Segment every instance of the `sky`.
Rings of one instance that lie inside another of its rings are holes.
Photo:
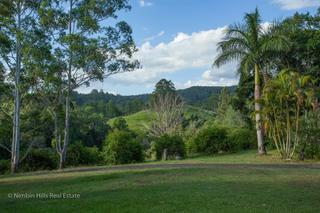
[[[91,83],[89,87],[84,86],[77,90],[82,93],[88,93],[93,89],[102,90],[109,93],[125,95],[134,95],[148,93],[152,92],[156,83],[163,78],[170,80],[174,83],[177,89],[187,88],[193,86],[229,86],[238,84],[238,77],[236,73],[237,66],[237,62],[231,62],[219,68],[211,66],[217,54],[217,43],[223,38],[224,30],[229,25],[235,23],[241,23],[246,12],[252,12],[257,6],[260,11],[263,23],[271,22],[274,20],[281,20],[292,15],[297,11],[315,13],[320,5],[320,0],[129,0],[132,7],[131,11],[118,13],[118,20],[124,20],[133,28],[133,37],[139,52],[134,53],[134,58],[140,61],[142,68],[130,73],[123,73],[111,76],[102,82],[98,81]]]

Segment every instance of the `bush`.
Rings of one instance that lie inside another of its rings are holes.
[[[0,160],[0,174],[5,174],[9,172],[10,170],[10,160]]]
[[[185,155],[185,145],[183,141],[182,137],[176,135],[170,136],[166,134],[162,136],[158,138],[157,138],[153,144],[153,149],[156,155],[156,159],[160,160],[162,158],[163,152],[166,148],[167,150],[167,158],[171,159],[174,158],[179,157],[183,158]]]
[[[81,142],[77,142],[74,144],[70,145],[67,154],[66,164],[70,166],[89,165],[91,165],[98,164],[102,162],[102,157],[97,147],[85,147]]]
[[[223,126],[213,125],[215,126],[207,127],[201,130],[192,138],[188,142],[188,153],[197,153],[212,154],[224,152],[238,152],[236,151],[251,149],[256,147],[256,137],[255,132],[249,129],[243,128],[230,128]]]
[[[200,132],[196,135],[194,139],[190,141],[188,148],[189,152],[192,153],[201,153],[210,154],[217,153],[221,151],[227,151],[229,148],[229,146],[227,138],[227,128],[215,126],[211,127],[200,130]]]
[[[312,112],[308,112],[303,116],[302,120],[301,133],[301,137],[299,145],[297,150],[296,151],[299,156],[300,160],[309,159],[320,159],[320,110]]]
[[[126,121],[123,117],[118,117],[120,118],[116,118],[114,121],[112,126],[113,130],[129,130],[128,125]]]
[[[142,146],[140,142],[135,136],[132,132],[119,130],[116,130],[108,135],[104,148],[104,154],[105,160],[107,163],[114,164],[122,164],[129,163],[142,162],[144,159],[143,150]]]
[[[231,144],[229,152],[230,151],[235,152],[241,150],[246,150],[256,148],[256,132],[248,129],[240,128],[235,128],[237,129],[232,129],[228,134],[228,143]]]
[[[303,154],[304,154],[303,158],[300,155],[300,160],[301,158],[303,161],[304,158],[309,159],[315,159],[319,160],[320,158],[320,144],[319,142],[317,143],[308,143],[305,147],[305,149]]]
[[[24,159],[20,165],[20,169],[23,171],[28,171],[45,170],[49,170],[56,169],[57,167],[58,161],[58,157],[55,151],[51,149],[32,149],[28,154],[26,158]]]

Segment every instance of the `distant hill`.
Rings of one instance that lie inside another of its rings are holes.
[[[145,103],[149,101],[150,94],[132,95],[128,96],[116,95],[101,91],[96,90],[92,90],[92,92],[88,94],[83,94],[76,92],[74,94],[74,99],[78,105],[82,105],[99,101],[107,102],[111,100],[116,104],[120,106],[125,104],[129,101],[136,99],[143,101]],[[185,102],[189,105],[200,106],[204,103],[208,101],[209,97],[214,94],[219,95],[221,91],[224,87],[197,86],[196,86],[185,89],[177,90],[178,94],[180,94]],[[231,94],[235,92],[236,86],[227,87]]]
[[[207,101],[211,95],[216,94],[214,95],[219,95],[221,91],[224,87],[220,87],[202,86],[196,86],[185,89],[179,90],[177,91],[182,97],[187,104],[194,105],[199,105],[199,103],[202,103]],[[227,87],[230,93],[233,94],[235,91],[237,87],[238,86],[229,86],[231,87]]]
[[[155,113],[149,110],[145,110],[129,115],[125,116],[121,116],[127,121],[129,128],[135,131],[139,132],[143,132],[147,131],[146,126],[149,127],[156,117]],[[202,124],[207,121],[212,119],[214,117],[214,113],[211,111],[205,110],[198,107],[194,107],[189,105],[185,105],[183,111],[184,118],[187,122],[191,120],[196,121]],[[113,123],[116,118],[115,118],[108,120],[108,124],[112,126]]]

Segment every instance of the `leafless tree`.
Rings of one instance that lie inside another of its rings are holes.
[[[183,119],[183,107],[184,103],[178,95],[170,93],[165,94],[160,94],[155,97],[152,103],[152,109],[156,114],[156,118],[155,120],[148,129],[151,135],[157,137],[161,136],[165,134],[177,133],[181,127]]]

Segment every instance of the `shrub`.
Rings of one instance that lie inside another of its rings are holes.
[[[179,156],[179,157],[183,158],[185,155],[185,145],[183,140],[182,137],[175,135],[171,136],[166,134],[162,136],[158,138],[157,138],[153,144],[153,149],[155,153],[156,157],[158,160],[162,158],[163,152],[166,148],[167,150],[167,157],[170,158],[174,158]]]
[[[303,160],[304,158],[309,159],[315,159],[319,160],[320,158],[320,144],[319,142],[317,143],[310,143],[305,146],[305,149],[303,154],[304,154],[303,158],[301,157],[299,158]]]
[[[242,150],[251,149],[256,147],[256,137],[255,132],[249,129],[243,128],[230,128],[223,126],[213,125],[200,130],[196,135],[189,140],[187,148],[189,153],[198,153],[211,154],[225,152],[236,152]]]
[[[297,150],[297,154],[299,155],[300,160],[309,159],[320,159],[320,110],[312,112],[306,112],[302,119],[301,137],[299,145]]]
[[[190,153],[201,153],[210,154],[217,153],[221,151],[227,151],[229,148],[229,146],[227,138],[227,129],[223,127],[214,126],[212,127],[206,128],[199,131],[199,133],[195,136],[193,140],[190,141],[188,148]]]
[[[102,162],[102,157],[97,147],[85,147],[81,142],[77,142],[75,143],[70,145],[67,154],[66,164],[70,166],[87,165],[91,165],[98,164]]]
[[[120,118],[116,118],[114,121],[112,126],[113,130],[129,130],[128,127],[128,125],[126,121],[123,117],[118,117]]]
[[[230,149],[229,151],[235,152],[241,150],[246,150],[255,148],[257,143],[256,142],[256,136],[254,131],[248,129],[242,128],[234,128],[236,129],[232,129],[228,134],[228,143],[232,145],[230,145]]]
[[[0,174],[4,174],[9,172],[10,170],[10,160],[0,160]]]
[[[49,170],[56,169],[57,167],[58,161],[58,157],[55,151],[51,149],[32,149],[25,158],[20,165],[20,169],[23,171],[28,171],[45,170]]]
[[[139,140],[137,140],[135,136],[132,132],[119,130],[116,130],[108,135],[104,148],[104,157],[106,162],[112,164],[123,164],[128,163],[141,162],[144,160],[143,149],[141,144]]]

